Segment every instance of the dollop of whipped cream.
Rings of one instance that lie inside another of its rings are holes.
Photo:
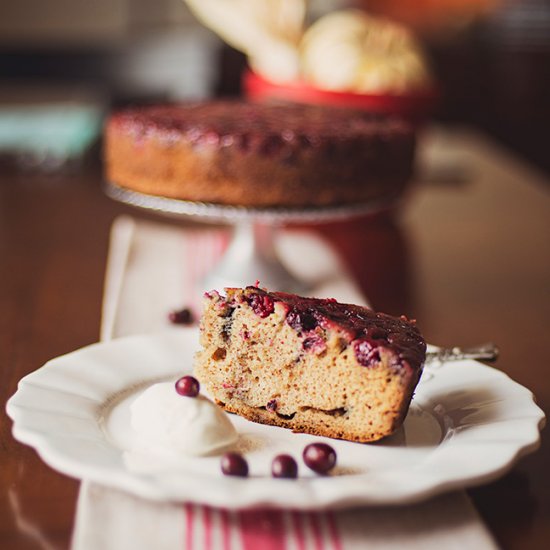
[[[181,396],[176,391],[172,382],[154,384],[145,390],[130,406],[131,416],[131,425],[139,440],[139,447],[150,452],[174,455],[175,454],[198,456],[212,454],[237,442],[238,435],[233,425],[225,413],[209,399],[201,395],[194,397]]]

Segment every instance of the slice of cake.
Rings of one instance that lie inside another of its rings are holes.
[[[426,344],[414,322],[380,313],[356,305],[342,304],[330,299],[305,298],[280,292],[270,292],[252,286],[243,289],[227,288],[225,297],[215,291],[205,294],[204,313],[201,320],[201,348],[196,357],[195,374],[216,402],[227,410],[257,422],[290,428],[295,431],[361,442],[375,441],[394,432],[404,420],[416,385],[420,377],[425,357]]]
[[[142,193],[186,200],[252,207],[311,207],[375,201],[383,203],[391,202],[402,193],[412,173],[415,140],[413,128],[403,121],[349,109],[287,104],[262,104],[222,100],[197,103],[152,106],[126,110],[111,116],[106,125],[104,154],[106,177],[111,184]]]

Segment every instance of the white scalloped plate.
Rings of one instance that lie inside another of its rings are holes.
[[[337,452],[338,466],[331,476],[321,477],[309,472],[300,459],[302,449],[310,442],[324,439],[279,428],[255,424],[233,415],[231,419],[240,434],[239,446],[249,461],[251,475],[248,479],[224,477],[219,470],[219,457],[189,458],[175,464],[136,455],[131,452],[133,433],[129,425],[128,405],[149,383],[173,379],[191,371],[193,353],[197,345],[197,329],[178,328],[162,334],[130,337],[93,345],[54,359],[21,380],[17,391],[7,404],[7,412],[14,422],[13,433],[16,439],[34,447],[45,462],[53,468],[70,476],[91,480],[156,500],[190,501],[229,508],[241,508],[261,505],[307,509],[415,502],[448,490],[466,487],[492,480],[508,471],[519,457],[537,448],[544,415],[530,392],[499,371],[474,361],[451,363],[427,371],[418,387],[404,426],[394,436],[376,444],[360,444],[327,439]],[[298,480],[282,480],[270,478],[270,463],[273,456],[283,452],[293,454],[300,464]]]

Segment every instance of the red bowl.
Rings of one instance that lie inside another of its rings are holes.
[[[434,112],[437,102],[438,94],[435,88],[431,87],[420,91],[404,94],[364,94],[349,92],[340,92],[323,90],[302,82],[295,82],[287,84],[278,84],[267,80],[248,69],[243,76],[243,87],[246,97],[254,101],[275,100],[273,99],[305,103],[310,103],[362,109],[374,112],[398,115],[417,123],[423,122]]]

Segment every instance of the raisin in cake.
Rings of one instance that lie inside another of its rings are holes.
[[[295,431],[361,442],[375,441],[394,432],[404,420],[424,363],[426,345],[414,322],[380,313],[356,305],[342,304],[330,299],[305,298],[280,292],[269,292],[256,287],[226,289],[226,297],[215,291],[206,294],[204,312],[201,321],[201,348],[196,357],[195,374],[218,404],[227,410],[257,422],[290,428]]]
[[[253,207],[298,207],[342,204],[376,200],[387,203],[400,194],[411,175],[414,149],[414,135],[411,126],[398,120],[346,109],[292,104],[263,104],[240,101],[213,101],[200,103],[152,106],[127,110],[113,115],[106,125],[104,154],[107,180],[114,185],[143,193],[179,199]]]

